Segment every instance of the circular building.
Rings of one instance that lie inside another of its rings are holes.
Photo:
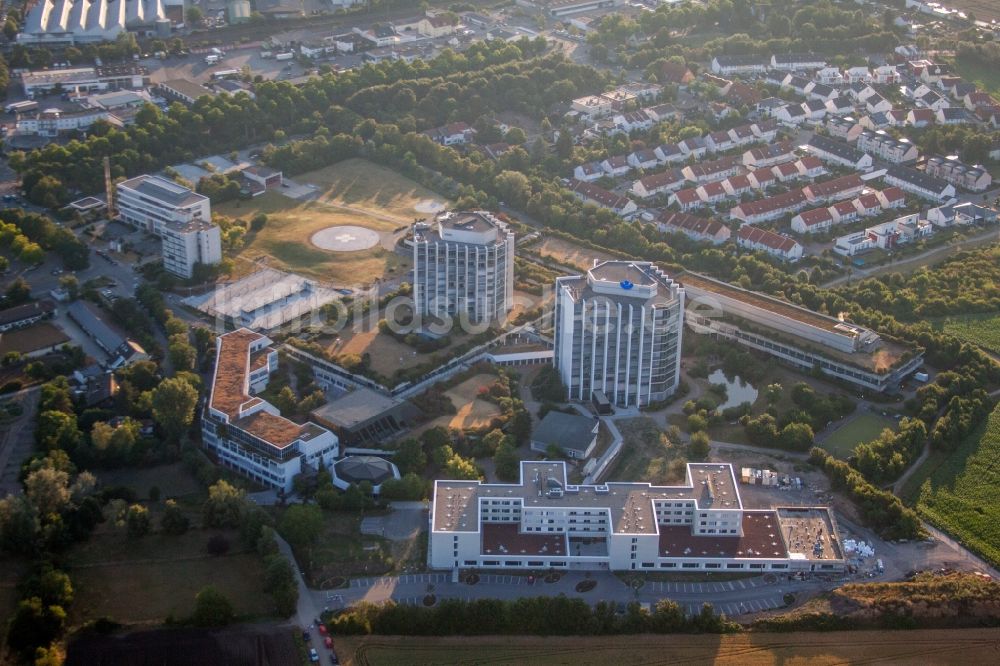
[[[376,456],[361,455],[346,457],[335,463],[332,468],[333,485],[345,491],[351,484],[359,484],[365,481],[369,482],[373,488],[373,494],[379,495],[382,482],[392,478],[399,479],[400,474],[396,465],[386,459]]]

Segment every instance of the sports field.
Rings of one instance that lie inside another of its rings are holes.
[[[874,440],[880,435],[883,429],[888,428],[895,430],[895,421],[868,412],[864,412],[851,419],[845,424],[833,432],[822,441],[820,446],[836,457],[846,460],[852,453],[857,444]]]
[[[246,245],[237,256],[252,261],[266,256],[269,266],[344,285],[366,285],[379,278],[403,275],[410,268],[408,259],[392,251],[395,240],[415,218],[428,217],[447,203],[445,199],[393,171],[361,159],[352,159],[294,178],[297,183],[315,186],[317,195],[313,200],[297,201],[285,196],[281,190],[272,190],[254,199],[229,202],[215,206],[215,213],[233,218],[249,219],[259,212],[267,213],[268,221],[263,230],[247,232]],[[316,247],[309,241],[313,234],[329,226],[357,225],[378,232],[382,243],[369,249],[352,252],[333,252]],[[238,262],[237,270],[250,270],[251,262]]]
[[[983,349],[1000,355],[1000,314],[991,314],[989,315],[974,315],[958,318],[950,318],[943,322],[943,330],[970,343],[978,345]]]
[[[527,666],[571,666],[621,664],[649,666],[675,664],[721,664],[734,666],[784,664],[807,664],[817,666],[862,663],[880,663],[924,665],[963,663],[976,664],[995,663],[1000,629],[972,629],[968,630],[872,631],[815,633],[799,632],[769,634],[628,636],[596,637],[458,637],[436,638],[414,637],[336,637],[337,653],[344,666],[406,666],[423,665],[446,666],[492,664]]]

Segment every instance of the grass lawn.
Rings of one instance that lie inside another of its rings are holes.
[[[353,284],[366,284],[385,275],[400,274],[410,269],[408,260],[391,250],[395,230],[408,225],[416,218],[429,216],[439,207],[447,204],[447,200],[395,172],[362,159],[351,159],[326,168],[304,174],[296,178],[297,182],[315,184],[320,194],[315,201],[300,202],[287,198],[278,191],[270,191],[250,201],[241,200],[218,205],[215,209],[221,215],[248,219],[258,212],[266,213],[269,219],[264,229],[247,234],[247,244],[238,257],[252,261],[266,255],[271,266],[329,281]],[[318,230],[337,225],[355,225],[381,232],[383,239],[379,246],[356,252],[332,252],[313,246],[309,239]],[[248,269],[252,264],[242,261],[238,269]]]
[[[1000,467],[997,463],[1000,458],[1000,405],[983,424],[952,453],[936,453],[915,473],[904,490],[904,498],[915,505],[918,512],[936,526],[959,539],[962,543],[996,565],[1000,565]]]
[[[167,465],[144,468],[101,470],[96,474],[102,486],[126,486],[136,491],[139,500],[149,499],[149,490],[154,486],[160,489],[162,499],[190,497],[206,494],[203,488],[183,464],[178,462]]]
[[[336,355],[346,355],[355,354],[359,356],[369,354],[372,369],[384,376],[391,377],[397,370],[409,368],[418,365],[426,360],[423,355],[419,354],[411,347],[380,331],[376,325],[365,330],[354,331],[351,327],[346,327],[335,340],[321,339],[316,341],[327,347],[328,351]]]
[[[941,324],[944,331],[996,354],[1000,354],[1000,314],[988,314],[986,315],[971,315],[963,317],[950,317]]]
[[[964,80],[975,84],[980,88],[991,94],[996,94],[1000,93],[1000,72],[996,69],[965,58],[960,58],[955,60],[956,72]],[[991,0],[985,0],[987,3]]]
[[[442,425],[449,428],[462,429],[474,429],[483,428],[489,425],[493,419],[501,416],[501,411],[496,404],[477,397],[480,389],[490,386],[497,381],[496,375],[484,373],[473,376],[445,392],[457,409],[457,413],[453,415],[445,415],[434,420],[431,425]]]
[[[962,629],[913,632],[893,631],[749,633],[727,635],[613,636],[569,636],[529,637],[525,636],[451,637],[345,636],[336,638],[338,656],[345,666],[410,666],[414,664],[433,664],[437,666],[456,666],[460,664],[517,664],[525,666],[569,666],[612,663],[626,664],[709,663],[738,666],[750,664],[808,664],[817,666],[878,661],[912,664],[945,663],[993,663],[997,629]]]
[[[311,585],[322,587],[325,582],[341,577],[379,575],[392,571],[391,544],[387,539],[361,534],[360,527],[362,515],[358,513],[324,513],[325,523],[316,544],[305,551],[296,551],[296,559],[306,572]]]
[[[857,444],[870,441],[878,437],[885,428],[895,429],[896,421],[863,411],[826,437],[820,445],[834,456],[843,459],[847,459]]]
[[[670,474],[669,465],[672,460],[681,457],[682,452],[679,446],[670,442],[655,421],[645,416],[616,422],[623,437],[623,446],[618,458],[613,464],[608,475],[609,481],[646,481],[660,485],[681,481],[682,477],[675,477]]]
[[[129,539],[123,532],[105,525],[87,542],[75,546],[65,559],[77,595],[70,611],[70,624],[77,625],[102,617],[109,617],[124,623],[162,623],[169,615],[179,618],[191,614],[195,596],[206,585],[214,585],[232,602],[238,614],[255,617],[265,617],[271,613],[271,601],[262,588],[262,569],[259,557],[253,552],[238,552],[238,534],[234,531],[221,532],[232,542],[233,553],[218,557],[208,557],[206,551],[207,540],[217,531],[195,529],[182,536],[151,535],[140,539]]]

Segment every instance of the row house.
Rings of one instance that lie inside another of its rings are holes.
[[[936,114],[933,110],[924,108],[910,110],[907,114],[905,123],[915,128],[922,128],[927,126],[936,122],[937,118]]]
[[[999,103],[990,95],[981,91],[976,91],[966,94],[962,100],[967,110],[974,111],[981,107],[990,107],[995,106]]]
[[[616,156],[611,156],[599,163],[605,174],[613,178],[627,174],[632,168],[628,162],[627,156],[621,155]]]
[[[613,124],[627,134],[636,131],[645,131],[650,129],[653,125],[653,119],[643,110],[626,112],[612,116]]]
[[[636,212],[637,208],[636,203],[626,197],[618,195],[605,189],[593,184],[575,180],[570,180],[568,187],[578,199],[586,203],[592,203],[600,207],[609,209],[619,215],[625,216]]]
[[[883,85],[897,84],[901,82],[901,76],[897,69],[894,65],[883,65],[874,69],[872,73],[872,82],[876,84]]]
[[[893,107],[891,102],[878,94],[866,98],[865,103],[865,107],[868,113],[887,113],[892,111]]]
[[[807,206],[807,198],[802,190],[794,190],[789,192],[754,201],[741,203],[730,210],[730,219],[738,219],[747,224],[754,224],[776,219],[790,212],[796,212]]]
[[[723,152],[728,150],[734,148],[736,144],[728,131],[718,131],[709,134],[706,138],[706,146],[713,152]]]
[[[830,99],[825,102],[826,109],[828,114],[837,115],[841,116],[851,114],[854,112],[854,104],[845,96],[839,95],[831,99]]]
[[[803,192],[810,202],[835,201],[852,198],[860,194],[864,188],[864,183],[858,174],[850,174],[834,179],[816,183],[811,183],[803,188]]]
[[[858,83],[866,84],[871,82],[873,78],[871,72],[867,66],[855,66],[847,69],[843,72],[843,83],[849,84]]]
[[[895,186],[891,186],[876,193],[883,209],[893,209],[905,207],[906,193],[900,188]]]
[[[941,124],[948,125],[964,124],[973,122],[974,118],[967,110],[961,107],[949,107],[940,109],[936,113],[936,121]]]
[[[699,159],[705,155],[708,149],[704,139],[701,136],[685,139],[677,144],[684,156]]]
[[[867,153],[875,156],[885,161],[898,164],[916,161],[919,156],[918,148],[906,139],[898,140],[883,131],[875,132],[866,129],[857,138],[857,148]]]
[[[818,121],[823,119],[827,113],[826,103],[822,101],[814,99],[810,99],[802,103],[802,108],[806,115],[806,119],[810,121]]]
[[[671,169],[660,173],[649,175],[634,181],[630,189],[632,194],[642,199],[647,199],[651,197],[674,192],[683,187],[687,181],[680,169]]]
[[[860,171],[866,171],[872,168],[873,161],[871,156],[857,149],[846,142],[815,134],[806,145],[807,151],[825,162],[854,169]]]
[[[944,201],[955,196],[956,190],[954,185],[940,178],[912,168],[900,165],[893,165],[887,168],[884,178],[885,183],[899,188],[904,191],[919,197],[933,201]]]
[[[762,168],[751,172],[746,176],[754,189],[760,190],[764,190],[777,184],[778,180],[772,169]]]
[[[771,67],[775,69],[790,71],[810,70],[819,69],[826,67],[828,63],[824,57],[818,54],[810,53],[788,53],[786,54],[774,54],[771,58]]]
[[[839,96],[839,92],[829,85],[813,82],[806,86],[805,91],[808,99],[818,100],[824,102],[831,100]]]
[[[849,142],[855,141],[864,129],[857,121],[850,117],[829,117],[826,121],[825,125],[830,136]]]
[[[803,234],[814,233],[820,233],[832,227],[834,223],[834,219],[829,207],[822,207],[803,211],[792,218],[790,225],[791,229],[797,233]]]
[[[712,181],[703,184],[695,188],[697,194],[701,201],[708,205],[713,205],[722,201],[729,197],[728,193],[722,183],[718,181]]]
[[[806,121],[807,115],[801,104],[787,104],[776,109],[773,116],[777,120],[784,125],[788,127],[797,127]]]
[[[737,127],[730,129],[728,133],[732,142],[732,147],[740,147],[754,143],[758,140],[757,136],[754,130],[755,125],[742,125]]]
[[[680,233],[695,241],[708,242],[716,245],[726,242],[731,236],[731,231],[728,226],[714,219],[703,218],[690,215],[682,212],[664,211],[657,219],[656,226],[660,231],[670,233]]]
[[[656,155],[661,164],[668,164],[676,162],[684,162],[687,155],[683,152],[678,144],[663,144],[654,149]]]
[[[838,224],[847,224],[857,220],[859,216],[859,212],[855,206],[854,201],[840,201],[829,207],[835,223]]]
[[[942,179],[959,187],[975,192],[982,192],[989,188],[992,182],[992,177],[990,173],[980,166],[970,166],[953,157],[931,156],[926,160],[925,172],[930,175]]]
[[[772,166],[771,170],[779,182],[783,183],[799,179],[801,176],[799,169],[795,162],[791,161]]]
[[[685,188],[677,191],[671,194],[668,200],[668,205],[676,205],[683,213],[692,210],[702,207],[705,203],[696,188]]]
[[[794,163],[801,176],[805,178],[814,179],[828,173],[821,160],[812,155],[808,155],[801,158]]]
[[[830,86],[837,86],[842,85],[845,81],[845,74],[841,72],[839,68],[827,66],[819,69],[813,74],[814,81]],[[867,68],[862,68],[867,76]]]
[[[803,246],[791,238],[761,228],[745,224],[737,232],[737,245],[745,249],[761,251],[784,260],[793,262],[801,259],[803,252]]]
[[[713,57],[710,67],[713,73],[725,75],[753,73],[761,73],[766,71],[770,64],[770,60],[767,56],[745,55],[718,55]]]
[[[752,183],[747,175],[734,175],[720,182],[730,198],[739,198],[744,194],[749,193],[754,189]]]
[[[696,183],[702,183],[721,180],[730,176],[741,173],[742,167],[739,158],[735,156],[728,156],[713,161],[697,163],[683,167],[682,172],[689,181]]]
[[[759,141],[766,142],[773,142],[777,136],[779,124],[774,118],[758,122],[751,126]]]

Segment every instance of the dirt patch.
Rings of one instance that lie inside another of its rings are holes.
[[[491,402],[478,398],[480,389],[485,388],[493,384],[497,379],[494,374],[477,374],[445,392],[445,394],[458,409],[457,414],[444,416],[434,420],[433,424],[458,429],[476,429],[488,427],[494,418],[498,418],[501,414],[499,407]]]
[[[593,260],[612,260],[620,258],[608,253],[584,247],[559,238],[546,237],[541,244],[534,246],[532,249],[538,252],[542,257],[548,256],[560,263],[577,268],[582,271],[588,270],[593,264]]]

